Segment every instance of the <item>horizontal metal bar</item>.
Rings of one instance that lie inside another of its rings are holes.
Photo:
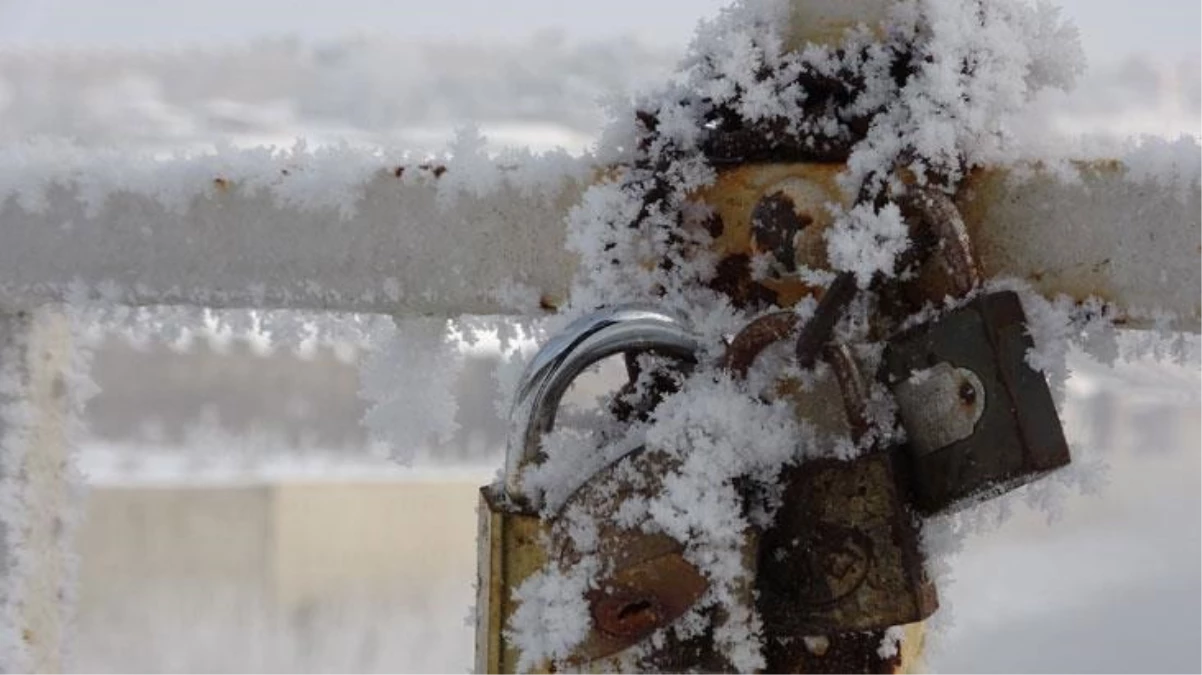
[[[274,169],[282,181],[268,184],[229,180],[205,171],[199,162],[190,183],[181,187],[192,198],[165,200],[154,182],[139,190],[119,189],[99,198],[66,174],[33,200],[0,193],[0,304],[15,309],[71,298],[97,298],[125,305],[189,305],[216,308],[270,308],[420,315],[498,314],[516,311],[502,296],[512,283],[524,285],[529,296],[563,299],[575,263],[565,251],[563,218],[582,190],[570,174],[535,186],[496,181],[479,195],[471,187],[436,179],[429,167],[416,177],[384,166],[359,184],[328,184],[321,174],[299,177],[289,186],[287,164]],[[161,167],[167,175],[188,175],[188,160],[176,160]],[[342,202],[322,197],[323,193],[350,194]],[[341,177],[331,171],[330,183]]]
[[[151,190],[117,189],[103,198],[70,179],[52,181],[40,200],[8,195],[0,206],[0,306],[20,307],[89,296],[127,305],[188,305],[218,308],[270,308],[443,316],[527,312],[540,297],[554,303],[564,299],[576,262],[564,248],[564,218],[584,188],[579,172],[532,187],[501,181],[480,194],[431,175],[398,177],[396,170],[382,168],[360,183],[328,188],[348,197],[339,202],[314,196],[307,202],[264,181],[229,181],[186,166],[190,159],[164,163],[165,173],[194,176],[189,199],[169,201]],[[1019,277],[1047,295],[1098,296],[1129,312],[1134,325],[1145,321],[1138,311],[1161,310],[1178,316],[1177,326],[1197,333],[1202,310],[1199,298],[1200,192],[1197,180],[1163,182],[1133,173],[1115,161],[1082,165],[1079,177],[1038,169],[980,171],[968,179],[959,201],[986,276]],[[523,309],[504,299],[504,290],[521,283],[528,301]],[[314,194],[327,189],[320,171],[304,178]]]
[[[1157,312],[1173,315],[1172,328],[1198,333],[1202,315],[1200,256],[1202,252],[1202,197],[1197,180],[1167,180],[1151,175],[1136,175],[1117,161],[1078,164],[1080,180],[1040,169],[1019,171],[985,170],[971,177],[963,188],[960,205],[985,277],[1018,277],[1048,296],[1064,294],[1081,301],[1093,296],[1113,304],[1122,314],[1119,318],[1134,328],[1154,324]]]

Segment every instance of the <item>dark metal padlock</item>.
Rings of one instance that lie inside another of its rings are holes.
[[[1070,462],[1069,451],[1046,379],[1027,364],[1026,353],[1033,345],[1018,295],[1010,291],[983,295],[931,323],[915,327],[893,338],[886,349],[883,364],[886,383],[892,388],[909,440],[915,505],[926,514],[953,510],[984,494],[998,494],[1027,483]]]
[[[771,527],[761,535],[756,580],[759,608],[764,622],[770,672],[807,672],[813,656],[807,649],[806,638],[880,629],[922,621],[938,608],[934,587],[926,574],[918,536],[918,517],[908,506],[899,464],[905,458],[893,448],[875,448],[852,460],[814,459],[784,470],[782,504]],[[839,384],[844,410],[854,438],[859,441],[869,428],[865,406],[869,389],[846,345],[832,344],[822,351]],[[739,377],[745,374],[755,356],[767,345],[785,338],[796,329],[797,317],[793,312],[780,312],[754,321],[736,337],[727,353],[726,367]]]
[[[1020,300],[1014,291],[986,293],[933,321],[902,332],[890,339],[883,356],[882,377],[894,394],[909,441],[914,505],[926,514],[954,510],[985,494],[998,494],[1027,483],[1071,462],[1067,445],[1046,379],[1027,364],[1026,354],[1033,346]],[[939,236],[952,287],[963,297],[981,284],[964,224],[950,199],[938,191],[925,191],[915,201],[929,228]]]
[[[576,562],[571,541],[556,541],[555,517],[542,517],[542,496],[523,489],[520,478],[526,466],[543,461],[540,438],[553,427],[560,400],[577,375],[593,364],[615,353],[649,351],[692,362],[699,349],[695,337],[674,318],[650,308],[627,306],[597,312],[574,323],[542,347],[524,371],[510,415],[511,427],[503,482],[481,488],[476,620],[476,672],[515,672],[520,656],[505,632],[518,605],[513,591],[525,580],[548,564],[571,566]],[[610,571],[586,597],[594,628],[568,659],[574,668],[614,670],[605,659],[638,642],[683,614],[709,586],[703,575],[682,557],[683,545],[665,535],[628,530],[605,524],[614,500],[606,498],[612,488],[625,489],[613,476],[617,463],[582,478],[581,486],[567,499],[564,509],[573,504],[598,515],[601,522],[597,554],[605,560]],[[634,449],[628,457],[633,467],[652,477],[661,473],[654,455]]]

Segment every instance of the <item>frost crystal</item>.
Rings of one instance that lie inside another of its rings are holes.
[[[881,274],[892,276],[899,257],[910,247],[909,230],[896,204],[889,204],[877,211],[871,205],[859,204],[841,218],[825,233],[828,239],[830,263],[835,270],[854,272],[860,288],[867,288],[874,275]]]

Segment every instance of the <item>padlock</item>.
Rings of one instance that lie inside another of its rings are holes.
[[[1021,302],[1015,292],[1005,291],[978,295],[964,305],[929,322],[904,331],[890,339],[883,355],[882,378],[893,392],[909,442],[914,504],[925,514],[954,511],[984,495],[999,494],[1032,481],[1070,462],[1068,447],[1046,379],[1027,364],[1026,355],[1033,346]],[[981,282],[963,221],[951,199],[937,189],[918,190],[910,205],[942,247],[941,258],[951,273],[944,280],[960,298],[977,290]]]
[[[685,364],[694,363],[699,347],[696,338],[675,318],[653,308],[626,306],[594,313],[577,321],[547,343],[530,362],[520,380],[511,412],[511,430],[507,447],[505,475],[501,483],[481,488],[476,621],[476,671],[481,672],[514,672],[518,663],[518,651],[506,638],[506,628],[517,606],[512,593],[520,584],[547,564],[572,565],[574,554],[570,541],[554,543],[550,552],[544,542],[554,539],[554,519],[539,515],[545,496],[522,488],[522,473],[529,465],[543,461],[541,437],[553,427],[560,400],[578,374],[600,360],[617,353],[649,352],[671,357]],[[625,460],[650,478],[662,474],[654,456],[639,449],[582,481],[582,485],[566,500],[564,509],[575,503],[598,515],[602,527],[597,554],[606,558],[608,572],[586,598],[594,625],[588,636],[567,661],[580,668],[628,648],[684,614],[707,588],[703,575],[682,557],[683,545],[666,535],[624,531],[606,526],[605,509],[613,506],[602,497],[625,487],[612,474]]]
[[[769,671],[777,672],[812,672],[827,665],[818,663],[806,640],[920,622],[937,609],[935,590],[926,573],[918,537],[918,516],[908,507],[898,453],[894,448],[874,447],[852,460],[810,459],[783,471],[784,491],[773,523],[760,538],[757,578],[758,606],[764,622]],[[869,430],[866,414],[867,385],[852,354],[844,344],[830,344],[822,350],[839,384],[848,421],[857,442]],[[755,353],[771,342],[788,336],[797,316],[784,311],[753,323],[734,340],[727,364],[736,375],[745,371]]]

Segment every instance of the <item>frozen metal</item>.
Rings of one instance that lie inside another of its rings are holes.
[[[526,494],[521,487],[521,471],[528,464],[538,461],[542,436],[553,427],[560,400],[573,380],[589,366],[611,355],[626,352],[653,352],[692,362],[700,349],[697,337],[674,316],[654,307],[638,305],[627,305],[600,311],[577,320],[543,346],[528,365],[519,383],[510,414],[511,430],[506,453],[505,490],[508,497],[518,503],[530,503],[537,507],[539,496]]]

